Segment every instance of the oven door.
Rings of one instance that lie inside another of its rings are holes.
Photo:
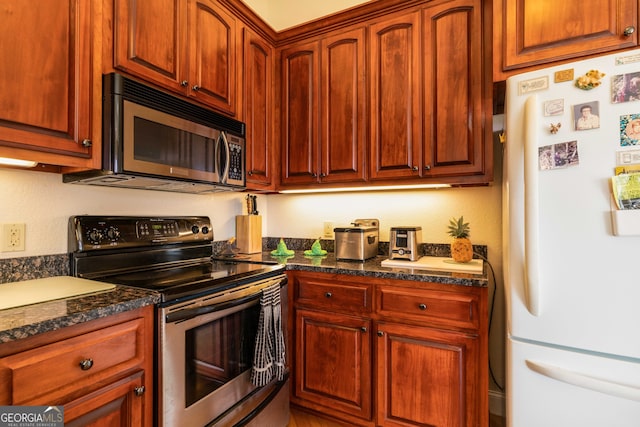
[[[158,408],[159,426],[202,426],[223,418],[249,402],[257,408],[267,406],[265,400],[274,398],[273,394],[257,388],[250,382],[250,377],[260,313],[260,300],[262,289],[276,284],[280,284],[283,331],[286,338],[286,276],[281,275],[222,292],[159,309],[158,392]],[[241,412],[250,413],[255,411],[245,407]],[[274,381],[263,389],[274,388]],[[256,396],[264,397],[256,400]]]

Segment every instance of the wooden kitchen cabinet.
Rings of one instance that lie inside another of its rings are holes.
[[[493,2],[494,24],[494,81],[500,81],[513,74],[526,71],[556,62],[638,46],[638,0],[614,0],[605,2],[598,0],[569,0],[561,2],[550,0],[498,0]]]
[[[474,335],[398,324],[380,323],[377,328],[376,354],[377,366],[377,425],[382,426],[426,425],[433,426],[465,426],[488,425],[476,411],[470,411],[467,406],[476,407],[475,401],[479,394],[489,392],[478,388],[476,363],[479,347],[478,337]]]
[[[377,425],[384,426],[426,425],[435,426],[488,426],[488,348],[488,333],[486,303],[486,289],[458,289],[454,286],[431,286],[426,289],[412,287],[409,282],[396,282],[378,285],[375,292],[376,311],[379,315],[376,334],[376,379]]]
[[[372,343],[370,314],[372,305],[371,287],[366,284],[353,282],[342,276],[314,273],[288,272],[290,287],[294,295],[295,312],[293,341],[295,350],[294,375],[292,401],[319,411],[339,411],[342,417],[353,422],[370,421],[372,416]]]
[[[236,59],[236,19],[215,0],[114,0],[114,46],[113,67],[186,96],[230,115],[236,115],[237,68]]]
[[[143,308],[80,324],[13,342],[0,345],[0,405],[63,405],[65,410],[65,425],[97,426],[110,425],[151,426],[153,421],[153,376],[154,310],[152,305]]]
[[[488,336],[487,289],[472,287],[291,270],[288,274],[293,307],[294,333],[292,339],[295,349],[292,403],[353,425],[366,426],[406,426],[411,425],[488,427]]]
[[[316,41],[291,46],[281,51],[282,64],[283,110],[282,139],[282,167],[281,186],[309,184],[365,182],[366,122],[365,33],[364,26],[327,35]]]
[[[275,161],[274,112],[273,81],[275,69],[275,55],[273,47],[265,40],[249,28],[243,28],[243,101],[244,105],[243,110],[244,120],[246,124],[246,152],[247,188],[251,190],[275,190]]]
[[[371,52],[371,129],[370,176],[371,181],[395,179],[429,180],[455,177],[452,182],[488,182],[492,176],[491,139],[486,132],[485,113],[489,111],[483,52],[483,13],[481,0],[455,0],[422,8],[421,10],[382,19],[370,26]]]
[[[282,49],[283,118],[282,133],[282,187],[310,188],[319,184],[335,187],[341,185],[425,184],[434,183],[459,184],[485,184],[493,180],[493,151],[490,122],[491,112],[491,49],[485,47],[491,33],[490,4],[479,0],[452,0],[443,2],[406,2],[406,7],[390,1],[388,8],[368,6],[369,14],[346,13],[343,21],[330,22],[330,31],[322,32],[318,23],[308,25],[311,35],[305,38],[303,29],[291,34],[293,41]]]
[[[296,347],[295,352],[296,362],[294,402],[305,402],[307,406],[320,411],[336,411],[370,421],[372,415],[371,410],[372,399],[371,386],[372,377],[371,372],[372,363],[371,344],[371,321],[366,318],[326,312],[297,309],[295,322],[296,328]]]
[[[101,152],[100,96],[101,90],[101,76],[93,53],[100,38],[94,37],[102,15],[100,1],[54,0],[35,3],[19,0],[5,0],[0,7],[0,37],[2,44],[0,51],[0,61],[2,68],[0,75],[0,157],[11,157],[59,166],[86,167],[97,167],[102,159],[92,154]]]

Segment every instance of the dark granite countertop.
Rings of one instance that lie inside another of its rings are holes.
[[[152,291],[117,285],[113,290],[100,292],[74,297],[0,310],[0,344],[9,342],[46,332],[55,330],[115,314],[132,310],[159,302],[161,295]]]
[[[5,343],[84,322],[154,304],[160,301],[160,295],[153,291],[117,285],[114,290],[29,305],[8,309],[0,310],[0,344]],[[482,274],[381,267],[381,262],[388,257],[378,256],[364,262],[336,260],[334,252],[329,252],[326,256],[318,257],[305,256],[303,250],[295,250],[293,257],[272,257],[269,251],[251,255],[240,255],[238,260],[246,260],[284,264],[288,270],[315,271],[319,272],[436,283],[464,286],[488,287],[488,277],[486,263]]]
[[[476,274],[415,269],[391,268],[381,266],[381,262],[388,258],[384,256],[377,256],[363,262],[336,260],[334,253],[330,252],[325,256],[319,257],[305,256],[303,250],[295,250],[294,255],[290,257],[273,257],[268,250],[261,253],[249,255],[239,255],[240,259],[264,262],[276,262],[284,264],[288,270],[315,271],[329,273],[415,281],[465,286],[488,287],[488,278],[486,262],[482,274]]]

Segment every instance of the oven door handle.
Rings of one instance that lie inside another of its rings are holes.
[[[259,291],[258,293],[221,303],[189,309],[182,310],[172,313],[166,314],[165,319],[166,323],[175,323],[191,319],[195,317],[214,312],[223,310],[244,304],[255,300],[259,300],[262,294]]]

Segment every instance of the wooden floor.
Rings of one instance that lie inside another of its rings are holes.
[[[295,408],[291,408],[291,414],[289,427],[344,427],[346,424],[341,424],[312,415]],[[506,423],[503,417],[500,417],[490,413],[490,427],[505,427]]]

